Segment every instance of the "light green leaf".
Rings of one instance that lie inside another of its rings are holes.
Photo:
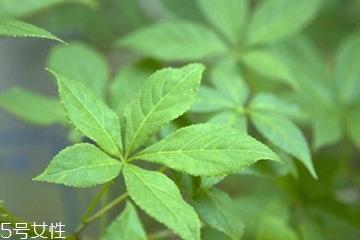
[[[57,123],[66,124],[67,122],[64,112],[58,99],[42,95],[25,89],[20,87],[14,87],[0,94],[0,106],[17,117],[25,121],[29,122],[33,124],[46,125]]]
[[[348,134],[354,143],[355,144],[360,148],[360,108],[356,108],[358,109],[354,109],[347,117],[347,130]]]
[[[323,113],[325,114],[320,114],[316,116],[312,120],[312,125],[314,137],[314,141],[313,145],[315,149],[319,149],[324,146],[333,144],[337,142],[341,139],[342,135],[342,129],[340,117],[336,116],[336,113]]]
[[[110,93],[111,105],[118,114],[122,113],[126,105],[127,105],[136,97],[136,93],[140,90],[142,85],[148,78],[152,73],[160,67],[152,62],[146,61],[141,61],[131,65],[125,66],[119,70],[111,84],[110,89]]]
[[[119,161],[110,157],[93,145],[84,143],[86,144],[77,144],[67,148],[62,151],[57,155],[54,158],[44,172],[40,175],[34,178],[35,181],[39,181],[52,183],[63,184],[72,187],[90,187],[108,182],[120,174],[122,163]]]
[[[273,54],[269,51],[263,49],[261,50],[254,50],[244,53],[242,60],[245,65],[252,70],[261,75],[271,79],[284,82],[293,86],[296,84],[293,77],[290,69],[284,61],[280,58]]]
[[[90,90],[86,87],[81,82],[72,80],[62,75],[51,70],[48,70],[54,75],[58,81],[59,91],[62,103],[66,111],[68,117],[78,130],[96,142],[99,146],[110,154],[117,156],[119,156],[122,148],[121,140],[120,125],[118,117],[112,110],[108,108],[104,102],[100,99]]]
[[[124,115],[126,136],[125,140],[126,152],[126,157],[130,153],[135,150],[151,138],[151,136],[161,129],[165,124],[179,116],[189,109],[192,104],[195,100],[199,87],[204,66],[200,64],[190,64],[181,68],[169,68],[160,70],[154,73],[143,86],[139,94],[125,110]]]
[[[224,110],[226,109],[230,110],[234,108],[235,108],[234,103],[225,95],[213,88],[205,86],[201,86],[199,93],[199,96],[197,100],[191,108],[191,111],[197,113],[201,113],[214,112]]]
[[[38,27],[18,20],[12,19],[0,19],[0,37],[4,36],[7,37],[29,37],[42,38],[51,40],[55,40],[64,43],[61,39],[58,38],[54,35],[41,28]]]
[[[223,1],[215,0],[197,0],[198,3],[204,15],[210,23],[220,30],[232,43],[237,43],[241,35],[241,31],[247,16],[248,7],[247,4],[247,0],[221,0]]]
[[[221,92],[224,96],[228,96],[228,97],[234,104],[239,105],[243,105],[247,99],[249,94],[249,90],[247,86],[240,73],[238,64],[232,60],[227,59],[223,60],[217,62],[213,67],[210,73],[210,79],[214,87]]]
[[[136,204],[148,214],[186,240],[200,240],[200,222],[194,209],[184,201],[176,184],[165,175],[159,172],[145,170],[132,165],[126,164],[123,169],[123,173],[125,178],[125,183],[129,194]]]
[[[10,17],[25,17],[27,16],[35,13],[42,10],[47,9],[56,5],[57,5],[68,2],[75,2],[84,4],[88,5],[92,7],[96,4],[96,0],[24,0],[1,0],[0,3],[0,17],[5,17],[3,16]]]
[[[180,129],[166,138],[150,146],[133,157],[137,159],[158,163],[189,174],[199,176],[216,176],[234,173],[257,162],[258,160],[265,159],[279,161],[279,157],[264,145],[251,137],[243,133],[227,127],[209,124],[200,124]]]
[[[145,231],[139,219],[134,206],[128,201],[125,208],[121,214],[115,219],[107,229],[104,235],[100,240],[145,240],[147,239]]]
[[[262,216],[258,228],[256,240],[300,240],[295,231],[282,219],[278,217],[269,215],[265,215],[267,216]]]
[[[201,181],[200,188],[205,189],[203,190],[207,190],[209,189],[215,185],[221,182],[226,176],[216,176],[214,177],[201,177]]]
[[[176,60],[188,61],[189,60],[197,60],[209,57],[217,56],[226,52],[226,48],[214,32],[213,32],[205,26],[200,24],[182,21],[176,22],[161,22],[139,30],[118,41],[116,46],[129,48],[138,52],[146,56],[152,57],[167,61]]]
[[[261,44],[281,40],[290,36],[300,31],[314,19],[321,4],[321,0],[303,0],[299,1],[279,0],[262,0],[256,8],[251,20],[248,32],[248,44],[251,45]]]
[[[48,67],[61,74],[71,79],[82,82],[85,85],[90,89],[96,93],[99,97],[103,98],[108,78],[108,74],[109,70],[106,61],[104,57],[94,49],[84,43],[78,42],[74,42],[67,46],[57,46],[52,49],[49,55],[48,62]]]
[[[241,237],[243,233],[244,227],[242,222],[237,214],[237,210],[233,201],[226,193],[214,188],[203,193],[198,197],[194,200],[194,206],[200,217],[204,222],[208,224],[212,227],[224,233],[232,239],[237,240]]]
[[[267,93],[259,93],[253,98],[251,102],[250,111],[252,110],[259,111],[267,112],[279,114],[289,117],[294,118],[300,117],[302,115],[299,106],[293,103],[291,103],[277,97],[277,96]]]
[[[345,103],[350,103],[360,98],[360,69],[359,65],[360,59],[360,33],[356,33],[345,40],[341,45],[338,53],[336,59],[336,75],[335,77],[337,85],[337,89],[339,94],[340,100]]]
[[[171,15],[168,17],[173,17],[181,19],[185,19],[198,22],[203,20],[198,6],[194,0],[158,0],[161,4],[161,6],[167,15]]]
[[[223,125],[231,127],[245,133],[247,132],[247,120],[246,116],[234,111],[223,111],[216,114],[211,118],[210,117],[209,123]]]
[[[259,111],[252,111],[250,116],[253,123],[258,131],[267,139],[273,144],[281,149],[285,152],[299,159],[307,168],[314,178],[317,178],[317,176],[312,162],[308,145],[305,138],[302,133],[300,129],[291,121],[284,117],[280,115],[273,114]]]
[[[302,219],[299,224],[299,230],[301,237],[302,240],[323,240],[325,239],[323,235],[322,230],[319,224],[315,221],[311,219]]]

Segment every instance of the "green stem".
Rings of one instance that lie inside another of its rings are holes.
[[[121,203],[122,202],[128,197],[128,192],[124,193],[109,203],[104,207],[94,214],[86,219],[85,221],[80,224],[80,225],[75,231],[74,235],[79,235],[87,226],[95,221],[114,207]]]
[[[93,199],[90,203],[86,211],[82,217],[81,219],[81,223],[85,222],[86,220],[95,209],[104,195],[105,194],[107,193],[110,188],[110,187],[112,184],[112,182],[110,182],[105,184],[104,184],[100,190]]]

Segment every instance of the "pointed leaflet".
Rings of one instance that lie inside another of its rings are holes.
[[[247,0],[221,0],[223,1],[215,0],[197,0],[201,10],[210,23],[220,30],[232,43],[237,43],[241,35],[241,31],[243,26],[246,19],[247,12],[248,8],[247,4]]]
[[[200,24],[182,21],[175,22],[161,22],[156,24],[139,30],[118,41],[117,46],[130,48],[146,56],[157,58],[163,60],[179,60],[183,61],[194,60],[215,56],[226,52],[226,48],[217,35],[205,26]]]
[[[119,155],[122,147],[121,142],[120,126],[119,119],[113,111],[107,107],[105,103],[100,99],[90,90],[86,87],[81,82],[72,80],[64,76],[49,70],[55,76],[58,81],[59,91],[62,103],[70,120],[79,130],[97,143],[104,150],[113,155]]]
[[[237,213],[237,210],[233,201],[226,193],[214,188],[202,193],[199,197],[195,197],[194,206],[200,217],[204,222],[208,224],[212,227],[226,234],[230,239],[237,240],[241,238],[244,228],[244,226]]]
[[[342,102],[347,104],[360,99],[360,69],[359,65],[360,59],[360,32],[352,35],[348,38],[342,43],[336,58],[336,85],[339,96]]]
[[[73,187],[90,187],[108,182],[119,175],[121,170],[122,165],[120,161],[112,158],[93,145],[89,144],[77,144],[63,150],[57,155],[54,158],[44,172],[33,180],[39,181],[62,184]]]
[[[272,113],[267,112],[255,111],[251,111],[250,117],[252,122],[260,133],[273,144],[281,149],[285,152],[290,154],[299,159],[307,168],[313,177],[317,178],[317,176],[312,162],[308,145],[305,138],[302,133],[300,129],[290,120],[283,116]]]
[[[27,1],[21,0],[1,0],[0,3],[0,16],[2,17],[6,16],[7,17],[11,16],[12,17],[25,17],[29,15],[45,9],[47,9],[53,6],[68,2],[76,2],[85,4],[90,6],[94,6],[96,0],[25,0]]]
[[[125,183],[129,194],[136,204],[148,214],[169,228],[184,239],[189,240],[200,240],[200,223],[196,213],[193,208],[184,201],[175,183],[162,173],[142,169],[133,165],[127,164],[123,167],[123,172],[125,179]]]
[[[10,37],[29,37],[42,38],[46,39],[55,40],[64,43],[61,39],[58,38],[54,35],[41,28],[18,20],[12,19],[1,19],[0,17],[0,38],[1,36]]]
[[[301,30],[308,24],[309,24],[316,15],[321,4],[321,0],[303,0],[299,1],[279,0],[264,0],[259,2],[251,19],[248,31],[248,38],[247,43],[251,45],[267,43],[284,39]]]
[[[143,86],[139,94],[130,105],[126,108],[124,113],[126,137],[125,142],[127,156],[133,151],[150,139],[153,134],[160,130],[163,125],[179,116],[189,109],[196,97],[199,87],[204,66],[200,64],[191,64],[178,69],[168,68],[155,72]]]
[[[192,175],[209,176],[223,175],[237,172],[243,168],[247,167],[261,159],[278,160],[278,156],[264,145],[253,138],[245,134],[230,128],[222,126],[209,124],[199,124],[180,129],[166,138],[150,146],[133,157],[136,159],[140,159],[165,165],[169,167]]]
[[[43,125],[47,125],[57,123],[66,124],[67,120],[65,116],[65,113],[62,108],[59,100],[51,97],[46,96],[24,89],[20,87],[14,87],[0,94],[0,106],[17,117],[25,121],[35,124]]]
[[[147,240],[146,234],[136,212],[135,207],[128,201],[125,208],[121,214],[117,217],[107,229],[104,235],[101,239],[102,240]]]
[[[108,79],[108,74],[109,70],[105,58],[99,53],[97,51],[86,44],[79,42],[73,42],[68,46],[64,46],[62,45],[54,47],[51,51],[48,58],[48,67],[57,72],[73,80],[80,81],[90,89],[96,93],[99,97],[103,98],[104,96],[106,86]]]

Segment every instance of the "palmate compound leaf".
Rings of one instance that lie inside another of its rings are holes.
[[[4,18],[0,18],[0,37],[4,36],[7,37],[27,37],[42,38],[51,40],[55,40],[64,43],[63,41],[54,35],[47,31],[39,27],[24,22],[19,20]]]
[[[125,144],[126,152],[125,156],[127,156],[151,138],[153,134],[160,130],[162,126],[179,116],[189,109],[197,96],[203,70],[204,66],[200,64],[190,64],[181,68],[168,68],[160,70],[151,75],[149,79],[143,86],[137,97],[134,100],[124,111],[125,129]]]
[[[235,204],[231,198],[224,192],[215,188],[213,188],[202,193],[196,198],[194,202],[194,206],[200,217],[204,222],[208,224],[212,227],[226,234],[230,239],[234,240],[238,240],[242,236],[244,228],[243,224],[239,217]]]
[[[265,0],[259,2],[251,19],[248,31],[248,38],[247,43],[250,45],[262,44],[276,41],[284,39],[301,30],[309,23],[313,20],[321,4],[321,0],[303,0],[299,1],[279,0]]]
[[[167,61],[176,60],[184,61],[191,60],[198,60],[204,58],[211,57],[223,54],[227,51],[226,47],[213,31],[205,26],[200,24],[184,21],[179,21],[175,22],[161,22],[139,30],[118,41],[116,46],[129,48],[138,52],[146,56],[153,57],[158,59]]]
[[[90,89],[96,93],[100,98],[104,98],[104,96],[108,79],[109,71],[106,60],[102,55],[90,46],[84,43],[78,42],[71,42],[69,46],[62,45],[56,46],[51,49],[47,62],[48,67],[55,71],[60,73],[73,80],[80,81]]]
[[[110,154],[118,157],[122,148],[121,140],[120,123],[118,117],[111,109],[107,107],[105,103],[93,92],[80,82],[72,80],[62,75],[51,70],[48,70],[57,78],[61,101],[64,107],[69,120],[73,123],[78,130],[93,140],[103,149]]]
[[[107,229],[104,235],[100,240],[145,240],[147,239],[145,231],[136,212],[135,208],[130,201],[128,201],[125,208],[122,212],[111,224]]]
[[[200,124],[182,128],[164,139],[145,149],[133,157],[133,159],[139,159],[156,163],[162,164],[171,168],[196,176],[216,176],[234,173],[262,159],[280,161],[278,156],[267,147],[248,135],[225,126],[208,124]]]
[[[40,175],[34,178],[35,181],[39,181],[52,183],[63,184],[72,187],[90,187],[108,182],[119,175],[123,164],[119,161],[110,157],[95,146],[90,144],[82,143],[84,144],[76,144],[65,149],[56,155],[44,172]]]
[[[64,112],[62,108],[59,100],[51,97],[42,95],[25,89],[20,87],[14,87],[0,94],[0,106],[17,117],[25,121],[33,124],[44,125],[54,124],[55,123],[66,124],[67,120]]]
[[[159,172],[145,170],[130,164],[126,164],[123,168],[123,172],[127,189],[130,196],[138,206],[155,219],[167,226],[167,227],[186,240],[200,240],[200,222],[196,213],[192,207],[184,201],[177,186],[165,175]]]

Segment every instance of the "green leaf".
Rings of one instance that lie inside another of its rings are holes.
[[[214,112],[224,110],[226,109],[231,110],[235,107],[233,102],[225,95],[213,88],[205,86],[201,86],[199,93],[199,96],[197,100],[193,105],[191,108],[191,111],[197,113],[201,113]]]
[[[110,93],[111,105],[115,111],[119,114],[123,112],[125,107],[136,97],[136,93],[140,90],[142,85],[149,77],[152,73],[160,67],[158,64],[152,62],[146,61],[142,61],[131,65],[125,66],[119,70],[112,82],[110,88]]]
[[[125,110],[124,115],[126,136],[125,140],[126,152],[126,157],[130,153],[135,150],[147,141],[167,123],[181,115],[190,108],[196,97],[199,87],[204,66],[200,64],[190,64],[186,66],[178,69],[172,68],[163,69],[155,72],[143,86],[139,94]]]
[[[360,59],[360,33],[356,33],[347,38],[341,45],[338,53],[336,59],[336,73],[335,77],[337,85],[337,89],[339,94],[340,100],[345,103],[351,103],[360,98],[360,69],[359,65]]]
[[[54,35],[41,28],[38,27],[18,20],[12,19],[0,19],[0,37],[4,36],[7,37],[29,37],[42,38],[51,40],[55,40],[64,43],[61,39],[58,38]]]
[[[104,102],[100,99],[90,90],[86,87],[81,82],[72,80],[62,75],[51,70],[48,70],[54,75],[58,81],[59,91],[62,103],[66,111],[68,117],[78,130],[93,140],[103,149],[110,154],[117,156],[119,156],[122,148],[121,139],[120,125],[118,117],[112,110],[108,108]]]
[[[287,65],[285,61],[273,54],[269,51],[263,49],[261,50],[253,50],[245,53],[242,58],[243,63],[249,68],[259,74],[268,78],[290,84],[290,85],[295,86],[295,82],[290,69]]]
[[[227,96],[234,104],[239,105],[243,105],[247,99],[249,94],[249,90],[247,86],[240,73],[238,64],[232,60],[227,59],[223,60],[217,62],[213,67],[210,73],[210,78],[211,82],[215,88],[225,96]]]
[[[241,30],[243,30],[243,26],[247,16],[248,7],[247,4],[247,0],[224,0],[220,1],[216,0],[197,0],[198,3],[204,15],[210,23],[220,31],[233,43],[237,43],[241,35]]]
[[[143,55],[156,58],[167,61],[178,60],[184,61],[193,60],[197,60],[205,58],[217,56],[226,52],[226,48],[217,35],[205,26],[200,24],[182,21],[175,22],[161,22],[139,30],[118,41],[116,46],[129,48],[138,52]]]
[[[194,209],[184,201],[176,184],[165,175],[159,172],[145,170],[132,165],[126,164],[123,169],[123,173],[125,178],[125,183],[129,194],[136,204],[148,214],[186,240],[200,240],[200,222]]]
[[[296,118],[301,116],[300,107],[297,105],[293,103],[288,102],[274,95],[267,93],[259,93],[252,99],[250,108],[253,110],[274,113],[279,114],[292,118]]]
[[[336,112],[333,113],[328,113],[320,114],[313,119],[312,121],[312,125],[314,137],[314,141],[313,145],[315,149],[319,149],[324,146],[333,144],[337,142],[341,139],[342,135],[342,129],[340,117],[336,116]]]
[[[360,148],[360,108],[356,108],[358,109],[355,109],[348,115],[346,120],[347,126],[347,130],[348,134],[354,143],[355,144]]]
[[[170,15],[170,17],[174,18],[185,19],[193,21],[199,22],[203,20],[198,6],[195,0],[158,0],[161,4],[161,6],[165,12],[165,14]]]
[[[264,216],[262,216],[258,228],[256,240],[300,240],[296,233],[295,232],[284,220],[279,218],[279,217],[268,215]]]
[[[258,111],[252,111],[250,117],[257,130],[267,139],[273,144],[281,149],[285,152],[299,159],[307,168],[314,178],[317,178],[317,176],[312,162],[308,145],[305,138],[302,133],[300,129],[291,121],[284,117],[280,115]]]
[[[264,145],[251,137],[245,134],[230,128],[222,126],[209,124],[200,124],[180,129],[166,138],[155,144],[150,146],[133,157],[133,158],[158,163],[189,174],[199,176],[215,176],[228,174],[237,172],[243,168],[247,167],[262,159],[266,159],[279,161],[279,157]]]
[[[66,124],[67,122],[64,112],[58,99],[42,95],[25,89],[20,87],[14,87],[0,94],[0,106],[17,117],[25,121],[29,122],[33,124],[46,125],[54,124],[55,123]]]
[[[256,8],[254,13],[251,19],[248,31],[248,44],[251,45],[261,44],[271,42],[278,41],[288,37],[300,31],[314,19],[321,4],[321,0],[304,0],[300,1],[278,0],[262,0]]]
[[[21,0],[1,0],[0,3],[0,16],[2,17],[6,16],[7,17],[25,17],[27,16],[35,13],[42,10],[47,9],[56,5],[57,5],[68,2],[75,2],[85,4],[92,7],[96,4],[95,0],[25,0],[27,1]]]
[[[301,239],[306,240],[323,240],[325,239],[322,233],[322,230],[319,224],[317,224],[317,222],[311,219],[302,219],[299,224],[299,230],[301,237]]]
[[[107,229],[104,235],[100,240],[147,240],[146,233],[139,219],[134,206],[128,201],[125,208],[121,214],[115,219]]]
[[[210,117],[209,123],[223,125],[231,127],[245,133],[247,132],[247,120],[246,116],[242,115],[239,113],[232,111],[223,111],[216,114],[211,118]]]
[[[237,214],[237,210],[233,201],[226,193],[219,190],[215,188],[203,193],[198,197],[194,200],[194,206],[200,217],[203,221],[212,227],[226,234],[230,239],[237,240],[241,237],[243,233],[244,227],[242,222]]]
[[[108,74],[109,70],[105,59],[102,55],[92,48],[84,43],[78,42],[74,42],[67,46],[62,45],[54,47],[51,51],[48,58],[48,67],[61,74],[71,79],[81,82],[96,93],[99,97],[104,98],[105,90],[108,79]]]
[[[122,167],[121,162],[110,157],[93,145],[84,143],[86,144],[77,144],[67,148],[62,151],[57,155],[54,158],[46,169],[41,175],[38,176],[33,180],[38,181],[61,184],[72,187],[90,187],[108,182],[119,175]]]

